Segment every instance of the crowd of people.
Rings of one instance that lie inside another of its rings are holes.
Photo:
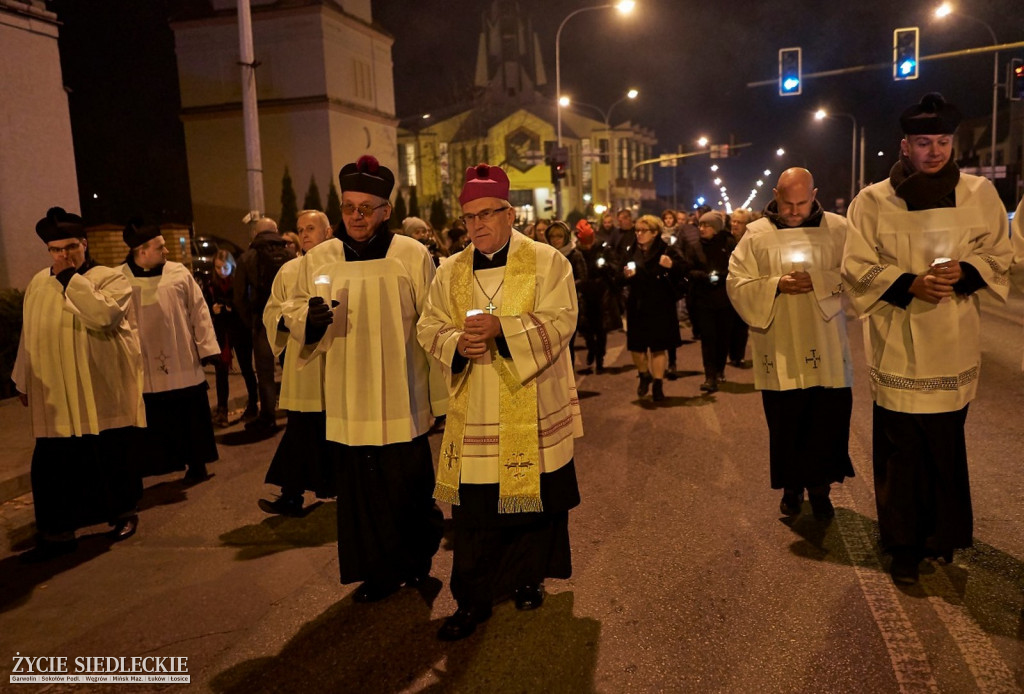
[[[143,476],[185,470],[185,484],[203,483],[217,454],[212,427],[228,425],[227,372],[237,358],[246,386],[245,428],[262,437],[277,433],[277,409],[288,411],[286,425],[265,480],[281,490],[276,499],[257,501],[266,513],[302,517],[307,493],[336,500],[340,582],[358,584],[352,600],[369,604],[426,581],[442,537],[441,501],[452,506],[452,591],[458,605],[437,634],[442,641],[464,639],[490,617],[494,603],[510,598],[519,610],[537,609],[544,601],[543,581],[572,575],[568,514],[580,502],[573,443],[583,432],[574,374],[606,372],[607,332],[624,328],[641,398],[664,404],[686,324],[700,343],[704,394],[716,393],[728,367],[752,369],[769,430],[768,470],[783,515],[801,515],[806,494],[814,519],[827,523],[834,515],[830,487],[855,474],[848,452],[853,376],[846,319],[864,319],[873,406],[873,464],[881,543],[896,583],[914,584],[924,558],[944,558],[973,541],[964,422],[980,376],[979,293],[1006,299],[1013,258],[1024,259],[1020,212],[1012,245],[1005,213],[990,181],[959,172],[950,155],[960,113],[935,93],[903,111],[901,153],[888,178],[860,191],[845,217],[822,210],[811,171],[796,167],[781,173],[766,209],[635,215],[626,208],[591,221],[539,220],[519,233],[506,172],[484,163],[464,171],[458,221],[442,234],[414,216],[392,229],[394,174],[369,155],[339,171],[343,221],[333,228],[322,211],[303,210],[293,235],[281,235],[270,218],[255,222],[250,246],[238,258],[221,251],[205,288],[180,263],[170,262],[158,227],[132,221],[122,233],[130,255],[115,269],[92,261],[82,219],[59,208],[51,208],[35,229],[53,258],[26,290],[23,334],[13,379],[32,417],[36,445],[31,466],[38,542],[22,559],[41,562],[76,550],[76,529],[108,521],[114,542],[136,533]],[[204,366],[215,370],[216,404],[210,409]],[[443,430],[436,462],[427,435]],[[586,354],[576,364],[576,337]]]

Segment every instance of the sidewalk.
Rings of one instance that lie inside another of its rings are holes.
[[[30,472],[31,460],[35,442],[31,429],[31,422],[28,408],[21,405],[17,397],[0,400],[0,451],[4,451],[0,459],[0,504],[23,495],[31,491]],[[240,373],[230,373],[229,378],[229,410],[243,409],[246,402],[245,385]],[[211,369],[207,374],[207,381],[210,387],[209,395],[213,407],[216,399],[214,377]]]

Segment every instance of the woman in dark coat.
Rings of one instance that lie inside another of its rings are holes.
[[[231,353],[233,348],[238,358],[239,367],[246,385],[248,396],[247,406],[242,418],[255,417],[257,413],[258,391],[252,360],[253,347],[251,338],[235,309],[233,294],[233,272],[237,262],[228,250],[218,250],[214,260],[214,271],[203,287],[205,297],[209,306],[216,336],[222,352],[215,365],[217,404],[212,423],[220,427],[228,426],[228,409],[229,387],[228,375],[232,360]]]
[[[700,237],[698,243],[687,246],[686,255],[691,306],[701,330],[701,351],[706,380],[700,386],[701,390],[710,393],[717,392],[719,381],[724,380],[724,371],[729,349],[732,326],[738,319],[727,295],[725,282],[728,271],[728,262],[735,242],[729,231],[724,229],[724,218],[716,212],[708,212],[700,218],[699,229]]]
[[[586,279],[580,287],[580,314],[579,331],[585,341],[587,349],[587,372],[596,363],[596,373],[603,373],[608,332],[622,328],[621,317],[618,304],[617,279],[622,267],[615,262],[614,253],[608,243],[598,243],[592,226],[585,220],[581,220],[576,224],[578,248],[586,264]]]
[[[549,245],[559,250],[566,258],[572,267],[577,295],[578,305],[582,305],[581,289],[587,277],[587,267],[583,256],[577,247],[575,238],[565,223],[560,221],[554,221],[545,229],[545,239]],[[570,358],[574,369],[575,365],[575,347],[576,331],[569,341]],[[577,325],[577,332],[580,323],[583,319],[583,312],[579,311]]]
[[[682,345],[676,311],[676,304],[687,264],[675,246],[666,244],[661,237],[663,226],[662,219],[652,215],[643,215],[635,224],[636,241],[626,252],[623,274],[629,292],[627,300],[627,345],[639,373],[638,396],[644,397],[653,384],[652,399],[657,402],[664,400],[663,381],[667,363],[667,351]]]

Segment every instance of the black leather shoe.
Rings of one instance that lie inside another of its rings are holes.
[[[258,499],[258,505],[260,509],[267,513],[292,517],[302,517],[303,501],[302,497],[282,496],[273,501],[262,499]]]
[[[280,428],[276,421],[271,419],[257,418],[245,424],[246,431],[260,435],[271,435],[276,433]]]
[[[655,402],[663,402],[666,398],[663,389],[663,381],[660,379],[654,379],[652,390],[652,400]]]
[[[522,611],[526,611],[539,608],[543,604],[544,598],[544,594],[541,586],[523,586],[515,590],[514,600],[516,609]]]
[[[133,536],[136,532],[139,521],[138,515],[133,515],[127,518],[117,520],[114,524],[114,528],[108,533],[108,537],[114,542],[123,541]]]
[[[360,603],[370,603],[379,601],[384,599],[395,593],[401,587],[401,583],[393,582],[364,581],[356,590],[353,595],[353,601]]]
[[[182,483],[189,487],[206,481],[211,477],[204,463],[199,465],[190,466],[182,479]]]
[[[834,518],[835,514],[834,507],[828,495],[809,494],[809,500],[811,505],[814,518],[820,521],[828,521]]]
[[[917,554],[909,551],[898,551],[893,553],[892,564],[891,562],[890,573],[894,582],[899,585],[913,585],[919,582],[919,569],[920,559]]]
[[[717,379],[713,378],[709,378],[704,381],[700,386],[700,390],[708,393],[712,393],[717,392],[718,386]]]
[[[78,546],[78,539],[62,541],[52,541],[39,538],[35,547],[22,553],[19,557],[20,562],[24,564],[32,564],[45,562],[74,552]]]
[[[463,639],[471,635],[478,625],[490,618],[492,611],[490,607],[473,609],[460,608],[447,618],[437,634],[438,639],[444,641],[455,641]]]
[[[412,576],[406,579],[403,586],[416,589],[420,588],[426,581],[430,579],[429,573],[427,574]]]
[[[803,490],[787,489],[784,493],[780,502],[780,512],[785,515],[790,516],[795,516],[800,514],[803,500]]]

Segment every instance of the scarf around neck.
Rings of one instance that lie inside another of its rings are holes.
[[[909,160],[901,153],[899,161],[894,164],[890,171],[889,180],[895,191],[896,195],[905,201],[909,210],[914,211],[956,206],[955,189],[959,181],[960,175],[958,167],[951,158],[944,167],[934,174],[930,174],[914,170]]]

